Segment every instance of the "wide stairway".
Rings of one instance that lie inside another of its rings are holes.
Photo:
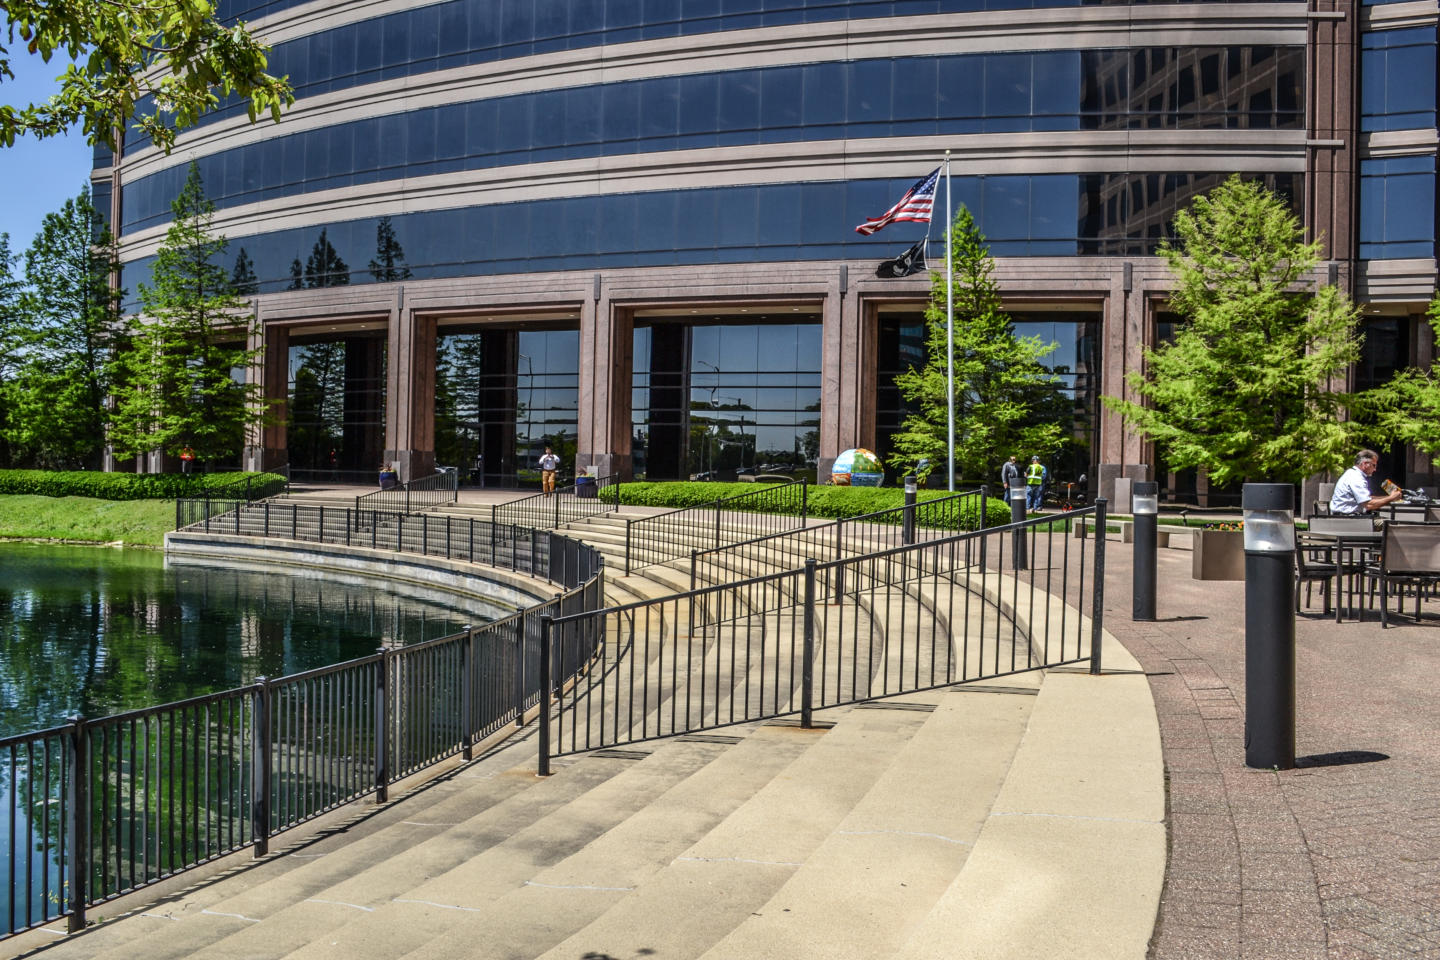
[[[537,777],[534,723],[485,755],[393,794],[387,805],[357,804],[329,818],[319,836],[277,838],[278,855],[253,863],[246,853],[182,878],[188,888],[148,890],[91,915],[112,917],[75,937],[38,930],[8,941],[16,954],[40,945],[54,958],[546,958],[552,960],[711,958],[1144,957],[1163,877],[1166,838],[1158,732],[1146,679],[1114,640],[1106,642],[1106,676],[1092,678],[1077,668],[1025,673],[816,711],[813,730],[788,716],[558,757],[548,778]],[[690,588],[689,564],[652,565],[622,577],[624,516],[611,514],[565,530],[606,552],[610,603],[630,603]],[[871,617],[879,630],[905,606],[909,616],[943,617],[940,605],[909,595],[850,615]],[[727,577],[756,576],[780,562],[733,556]],[[877,673],[887,668],[883,651],[856,668]]]

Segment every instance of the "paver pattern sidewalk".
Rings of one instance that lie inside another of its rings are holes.
[[[1319,599],[1297,619],[1297,770],[1274,772],[1244,766],[1244,584],[1191,580],[1189,552],[1160,550],[1158,623],[1131,621],[1131,547],[1113,542],[1107,552],[1106,626],[1138,659],[1149,675],[1160,724],[1169,791],[1170,859],[1151,955],[1156,958],[1359,958],[1440,957],[1440,697],[1440,600],[1424,604],[1430,621],[1382,630],[1375,610],[1364,623],[1321,617]]]

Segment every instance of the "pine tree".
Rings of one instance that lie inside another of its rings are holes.
[[[303,265],[298,257],[292,261],[289,272],[290,276],[290,281],[286,289],[291,291],[304,289],[303,272]]]
[[[1358,426],[1340,416],[1356,399],[1331,387],[1358,357],[1357,309],[1337,287],[1316,284],[1309,277],[1319,260],[1320,243],[1304,243],[1302,226],[1284,203],[1261,184],[1234,176],[1175,217],[1176,240],[1159,249],[1178,281],[1170,305],[1186,320],[1173,341],[1145,353],[1145,372],[1131,374],[1127,381],[1143,402],[1104,397],[1104,402],[1159,446],[1174,468],[1205,468],[1212,482],[1222,485],[1246,479],[1293,483],[1340,463],[1353,453]]]
[[[962,204],[951,227],[953,285],[955,474],[973,480],[987,479],[1010,452],[1046,456],[1061,447],[1071,414],[1056,377],[1041,364],[1057,345],[1017,335],[1011,318],[1003,311],[991,256],[971,213]],[[922,458],[940,467],[943,476],[948,451],[947,384],[946,275],[942,269],[933,271],[931,296],[927,311],[927,362],[896,377],[896,385],[907,402],[918,406],[893,437],[894,452],[889,459],[890,467],[906,473]]]
[[[390,216],[380,217],[377,225],[376,248],[376,257],[369,262],[369,271],[376,282],[392,282],[406,280],[412,278],[412,273],[405,261],[404,251],[396,236]]]
[[[87,188],[56,212],[47,215],[25,258],[25,293],[20,297],[18,323],[12,334],[14,373],[5,389],[6,422],[4,429],[13,454],[24,462],[48,468],[98,468],[104,449],[104,404],[111,387],[110,363],[114,321],[118,312],[119,292],[110,288],[110,274],[117,268],[114,243],[101,212],[95,210]]]
[[[243,245],[239,251],[231,275],[231,286],[237,296],[252,296],[258,294],[259,286],[253,263]]]
[[[319,236],[305,265],[304,272],[305,286],[310,289],[349,285],[350,279],[348,266],[329,242],[326,228],[322,228]]]
[[[198,167],[192,163],[184,186],[172,205],[173,220],[152,268],[152,285],[139,288],[143,312],[130,325],[130,348],[122,355],[123,379],[110,437],[118,452],[131,455],[158,448],[174,456],[186,445],[193,448],[199,460],[213,460],[239,454],[245,428],[265,420],[257,384],[242,382],[234,375],[256,361],[258,352],[246,340],[257,332],[253,316],[236,294],[221,262],[228,241],[211,233],[214,206],[204,195]]]

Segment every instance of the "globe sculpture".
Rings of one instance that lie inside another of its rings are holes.
[[[877,456],[870,450],[863,448],[853,448],[841,452],[832,465],[831,481],[832,485],[880,487],[883,483],[884,477],[884,469]]]

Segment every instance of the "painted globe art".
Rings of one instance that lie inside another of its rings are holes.
[[[832,465],[831,481],[832,485],[880,487],[884,479],[884,469],[876,454],[866,448],[853,448],[841,452]]]

